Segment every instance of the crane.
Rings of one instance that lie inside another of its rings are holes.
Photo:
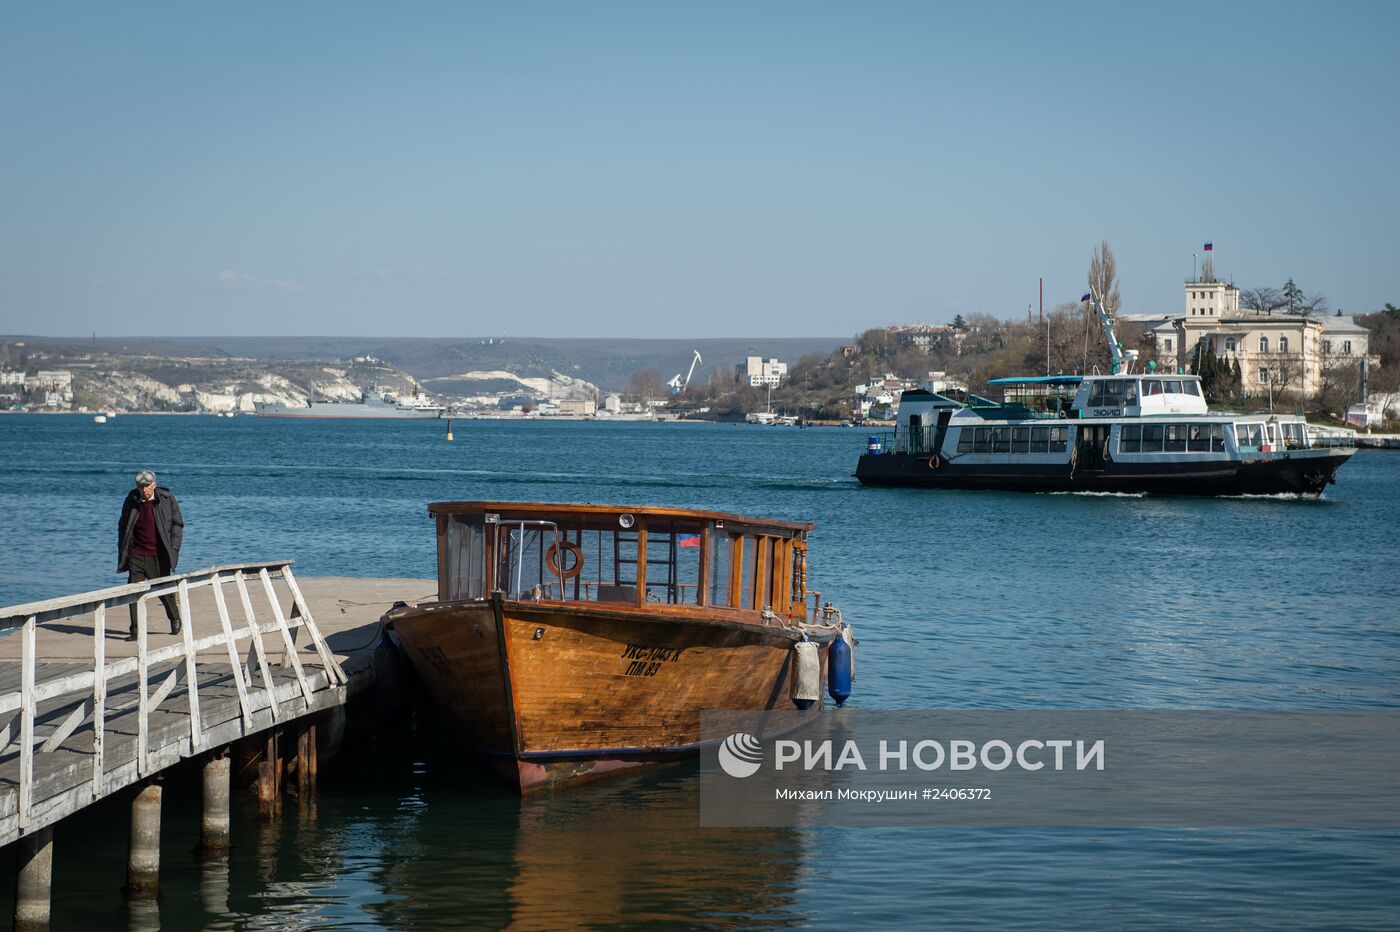
[[[678,394],[683,393],[688,386],[697,364],[703,362],[701,355],[697,350],[693,350],[694,357],[684,378],[678,372],[667,384],[672,390],[674,394]]]

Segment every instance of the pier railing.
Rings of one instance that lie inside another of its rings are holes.
[[[21,638],[19,690],[0,693],[0,765],[13,759],[18,742],[17,802],[0,804],[0,817],[22,836],[36,820],[36,774],[46,756],[67,755],[54,766],[68,772],[49,777],[46,782],[71,791],[73,746],[63,747],[78,729],[91,725],[90,774],[78,776],[87,789],[79,793],[81,806],[169,765],[170,707],[160,708],[183,685],[184,703],[177,703],[189,724],[179,723],[178,743],[193,754],[209,744],[200,710],[201,688],[217,687],[226,694],[229,676],[235,687],[242,735],[312,709],[314,692],[343,686],[348,679],[320,633],[287,561],[223,565],[179,575],[23,605],[0,608],[0,632]],[[68,658],[60,665],[40,656],[37,633],[47,623],[91,614],[92,646],[91,669],[63,673],[85,662]],[[130,684],[120,684],[127,706],[117,711],[107,703],[113,682],[135,676],[135,749],[124,748],[119,760],[109,760],[106,744],[110,714],[130,722]],[[178,642],[152,650],[148,642],[148,602],[166,596],[175,596],[183,623]],[[135,655],[107,659],[107,612],[131,605],[137,607]],[[190,593],[209,588],[219,629],[196,638]],[[270,618],[257,619],[250,589],[262,591]],[[303,629],[309,637],[311,652],[305,665],[295,642]],[[273,668],[264,636],[280,641],[280,659]],[[284,612],[273,579],[281,580],[291,600],[290,612]],[[229,587],[243,617],[236,624],[229,610]],[[152,721],[159,715],[165,727],[157,734]],[[49,814],[40,820],[45,823],[62,814]],[[61,675],[46,676],[56,665]]]

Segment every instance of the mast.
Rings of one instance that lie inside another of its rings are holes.
[[[1114,323],[1095,289],[1091,287],[1091,297],[1098,314],[1100,324],[1108,343],[1110,354],[1112,374],[1119,374],[1122,369],[1124,356],[1114,328]]]

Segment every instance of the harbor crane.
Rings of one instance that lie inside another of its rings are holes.
[[[696,365],[703,361],[701,355],[697,350],[693,350],[694,357],[684,378],[678,373],[667,383],[673,394],[682,394],[688,386],[690,380],[693,375]]]

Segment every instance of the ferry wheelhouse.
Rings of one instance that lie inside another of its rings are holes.
[[[1220,495],[1320,495],[1355,448],[1314,448],[1304,417],[1294,415],[1210,413],[1198,377],[1193,375],[1119,372],[1127,366],[1106,313],[1096,301],[1112,353],[1115,374],[1004,378],[988,383],[1003,392],[1001,402],[972,395],[960,400],[920,389],[903,393],[893,436],[872,437],[854,475],[864,484],[872,485],[1058,492],[1103,492]]]
[[[807,588],[808,524],[686,509],[499,502],[444,502],[428,506],[437,528],[438,598],[393,608],[385,617],[430,693],[469,750],[493,765],[521,794],[697,752],[702,710],[819,710],[822,678],[838,703],[848,696],[853,639],[839,612]]]

